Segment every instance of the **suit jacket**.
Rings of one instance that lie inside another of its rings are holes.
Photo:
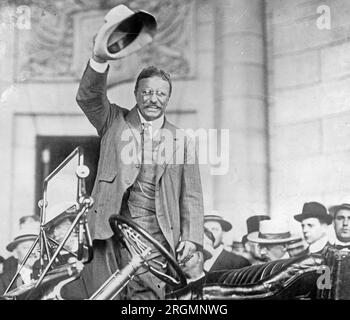
[[[4,261],[4,265],[3,272],[0,276],[0,295],[3,295],[7,288],[11,282],[17,271],[18,267],[19,264],[17,259],[16,258],[11,256],[12,257],[10,257]],[[10,289],[11,290],[23,284],[22,278],[19,274],[18,276],[14,283]]]
[[[233,253],[226,250],[222,250],[222,251],[217,258],[209,271],[210,272],[222,270],[238,269],[251,265],[249,261],[245,258],[239,255]]]
[[[108,70],[104,73],[97,73],[88,65],[81,80],[77,96],[77,102],[89,120],[96,129],[101,139],[100,156],[96,178],[92,194],[94,205],[87,217],[92,239],[109,239],[113,234],[108,221],[111,215],[120,213],[123,197],[129,187],[132,186],[139,173],[140,167],[139,159],[134,157],[134,161],[125,162],[125,151],[132,149],[137,154],[141,153],[140,142],[141,123],[137,110],[137,106],[130,110],[121,107],[109,102],[106,93],[106,82]],[[161,229],[170,246],[173,251],[180,240],[188,240],[198,244],[202,244],[203,238],[203,206],[202,191],[199,168],[193,144],[185,134],[165,119],[163,127],[171,136],[162,136],[163,147],[173,151],[166,154],[164,163],[157,165],[156,173],[155,202],[157,218]],[[175,163],[175,159],[185,159],[182,164]],[[164,150],[161,146],[158,150]]]

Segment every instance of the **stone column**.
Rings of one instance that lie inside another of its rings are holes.
[[[9,97],[14,93],[15,89],[13,82],[14,71],[13,68],[14,63],[13,59],[15,42],[15,27],[7,20],[14,10],[12,6],[0,6],[0,17],[4,17],[5,21],[0,27],[0,191],[0,202],[1,206],[0,215],[0,255],[6,256],[10,253],[6,252],[5,246],[13,236],[12,231],[8,226],[13,223],[13,218],[11,214],[11,192],[13,185],[13,155],[12,151],[13,141],[13,118],[14,108],[9,102]]]
[[[215,43],[214,96],[214,128],[229,129],[229,170],[225,175],[213,176],[214,182],[214,209],[233,223],[234,228],[232,233],[235,239],[239,239],[246,231],[245,219],[254,214],[268,214],[268,200],[269,188],[267,164],[268,162],[266,90],[266,75],[264,21],[265,17],[264,8],[264,2],[260,0],[217,0],[215,14]]]

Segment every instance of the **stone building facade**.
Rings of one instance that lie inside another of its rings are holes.
[[[181,127],[195,129],[228,129],[229,141],[221,147],[228,151],[228,170],[221,174],[212,175],[213,162],[201,166],[206,211],[216,210],[235,225],[232,236],[238,240],[246,231],[245,219],[253,214],[267,214],[290,218],[300,211],[304,202],[316,200],[328,205],[346,200],[350,170],[346,164],[350,151],[350,110],[347,89],[350,74],[349,51],[350,3],[345,0],[189,0],[133,0],[67,1],[16,0],[1,4],[0,61],[0,188],[1,218],[0,231],[0,254],[6,255],[4,246],[13,237],[19,217],[35,212],[37,198],[39,155],[38,138],[96,137],[96,133],[76,104],[75,96],[79,80],[89,56],[93,36],[103,22],[103,15],[112,7],[123,2],[131,8],[147,10],[156,16],[159,26],[155,41],[144,50],[123,60],[111,64],[108,97],[129,109],[134,105],[133,85],[140,68],[145,65],[156,64],[170,72],[174,79],[174,91],[168,109],[168,118]],[[30,16],[30,24],[24,18]]]

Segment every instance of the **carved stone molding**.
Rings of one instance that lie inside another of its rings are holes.
[[[138,52],[119,61],[111,61],[111,70],[109,78],[109,86],[134,79],[141,68],[146,65],[155,65],[171,73],[174,78],[184,78],[193,77],[195,73],[195,27],[196,21],[195,0],[184,1],[180,0],[133,0],[129,1],[113,0],[36,0],[26,1],[21,1],[31,7],[31,30],[17,32],[16,81],[74,81],[79,80],[91,54],[92,42],[93,37],[103,23],[103,18],[110,8],[122,2],[134,10],[145,10],[151,13],[156,17],[158,24],[158,30],[154,41],[149,45]]]

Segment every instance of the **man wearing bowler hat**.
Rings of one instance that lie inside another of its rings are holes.
[[[350,251],[350,203],[344,203],[342,204],[333,206],[329,208],[329,213],[333,216],[334,224],[334,229],[336,237],[335,244],[334,244],[336,249]]]
[[[304,238],[308,245],[305,253],[321,253],[326,246],[330,245],[328,238],[328,226],[332,223],[333,217],[327,213],[327,209],[321,204],[317,202],[308,202],[303,205],[302,213],[294,216],[294,219],[301,223],[302,230]]]
[[[224,249],[223,241],[223,237],[224,233],[230,231],[232,227],[231,223],[225,220],[221,216],[214,214],[204,215],[204,227],[208,229],[213,235],[215,240],[213,245],[214,249],[212,252],[213,256],[209,259],[204,262],[204,269],[209,272],[213,271],[231,269],[237,269],[245,267],[250,265],[249,261],[243,257],[239,255],[229,252]]]
[[[156,29],[156,22],[153,16],[143,11],[134,12],[122,4],[112,9],[105,17],[106,22],[99,31],[95,39],[93,53],[81,80],[77,96],[77,102],[102,139],[97,175],[92,195],[95,202],[88,216],[88,223],[94,246],[94,260],[83,270],[83,278],[88,289],[88,295],[93,294],[112,273],[126,264],[128,259],[115,237],[109,224],[109,218],[116,213],[128,218],[135,222],[172,253],[180,263],[185,257],[202,248],[203,236],[203,205],[201,181],[195,149],[190,138],[167,120],[164,114],[172,92],[172,81],[170,75],[163,70],[153,66],[144,68],[137,78],[134,91],[136,105],[130,110],[109,102],[106,93],[106,84],[109,67],[107,61],[120,59],[136,51],[152,40]],[[133,299],[165,299],[165,283],[149,272],[140,272],[128,284],[122,298]],[[154,265],[164,273],[167,267],[165,261],[159,266]]]

